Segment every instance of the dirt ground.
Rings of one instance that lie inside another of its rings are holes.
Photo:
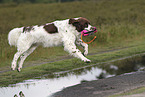
[[[145,86],[145,71],[141,71],[139,72],[135,72],[121,75],[105,79],[96,80],[88,82],[84,82],[80,84],[70,87],[66,88],[61,91],[54,94],[53,97],[107,97],[111,95],[122,93],[133,89],[137,89],[136,88]],[[144,97],[145,93],[139,93],[141,94],[137,94],[126,96],[120,96],[123,97]]]

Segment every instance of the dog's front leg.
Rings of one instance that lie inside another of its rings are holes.
[[[77,42],[76,40],[76,44],[81,46],[82,48],[83,46],[84,52],[85,53],[83,53],[86,57],[88,53],[88,44],[85,43],[84,44],[80,38]]]
[[[69,41],[64,41],[64,50],[68,52],[75,57],[79,58],[83,61],[86,62],[90,62],[92,61],[88,59],[84,56],[83,55],[79,49],[78,50],[76,46],[73,42]]]

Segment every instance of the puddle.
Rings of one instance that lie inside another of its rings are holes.
[[[41,77],[34,79],[27,80],[21,83],[13,84],[15,85],[10,85],[7,87],[1,87],[0,90],[0,97],[12,97],[16,94],[18,95],[20,91],[23,91],[25,97],[49,97],[54,93],[60,91],[64,88],[75,85],[79,84],[86,81],[96,80],[104,78],[112,77],[113,76],[131,72],[140,71],[144,70],[145,66],[145,56],[133,56],[135,57],[125,59],[121,59],[117,61],[104,62],[104,63],[93,65],[95,66],[88,66],[84,68],[78,69],[71,71],[69,71],[57,73],[53,75],[45,75]]]

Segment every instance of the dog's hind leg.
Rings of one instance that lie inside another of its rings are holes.
[[[12,63],[11,68],[12,70],[16,70],[15,69],[17,65],[17,61],[21,54],[23,54],[23,52],[19,51],[15,53]]]
[[[26,53],[27,49],[28,51],[31,46],[33,41],[29,40],[32,38],[28,39],[28,38],[30,38],[25,35],[26,36],[25,38],[23,34],[21,37],[20,35],[17,45],[17,51],[15,55],[14,56],[11,67],[12,70],[16,70],[15,69],[17,65],[17,61],[22,54],[24,54],[25,51]]]
[[[31,49],[29,49],[20,56],[19,66],[17,70],[19,71],[17,72],[20,72],[24,61],[38,46],[39,45],[33,45],[29,48]]]

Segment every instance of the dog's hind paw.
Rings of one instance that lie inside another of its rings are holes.
[[[15,68],[16,67],[11,67],[11,71],[12,69],[14,72]]]
[[[16,67],[16,64],[14,63],[12,63],[11,67],[11,71],[12,69],[14,71]]]
[[[20,72],[21,70],[21,68],[18,68],[17,71]]]

